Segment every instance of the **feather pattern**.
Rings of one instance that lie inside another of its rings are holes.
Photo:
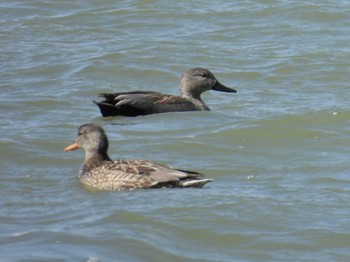
[[[207,183],[213,181],[212,179],[205,179],[203,174],[192,171],[178,169],[162,164],[146,160],[126,160],[124,159],[112,161],[109,157],[107,152],[108,148],[108,139],[103,129],[99,125],[93,124],[84,124],[78,130],[78,135],[73,145],[67,147],[64,151],[69,151],[81,148],[85,149],[85,160],[79,171],[78,177],[83,184],[99,190],[111,190],[138,189],[172,187],[202,187]]]

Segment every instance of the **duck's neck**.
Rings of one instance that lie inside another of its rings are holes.
[[[187,88],[182,88],[184,89],[180,89],[181,95],[183,97],[191,101],[198,109],[205,110],[209,111],[210,109],[209,108],[204,102],[201,98],[201,96],[202,92],[196,91],[195,89]]]
[[[111,161],[111,159],[108,154],[107,152],[89,151],[87,151],[85,157],[85,163],[99,162],[102,161]]]
[[[202,101],[201,100],[201,92],[195,92],[197,91],[190,88],[182,88],[184,89],[180,89],[181,96],[191,99],[194,99]]]
[[[195,96],[192,94],[187,94],[185,93],[181,96],[191,101],[196,107],[197,108],[204,111],[210,111],[209,107],[205,104],[203,100],[201,99],[200,94],[196,96]]]

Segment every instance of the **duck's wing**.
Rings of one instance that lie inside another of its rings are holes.
[[[130,160],[123,159],[117,160],[111,162],[107,162],[107,163],[104,167],[104,169],[117,171],[135,175],[138,175],[152,178],[155,181],[157,181],[176,180],[180,177],[182,177],[186,174],[182,171],[173,169],[172,167],[162,164],[151,161],[145,160]],[[174,175],[173,177],[168,175],[166,177],[166,173],[171,173],[169,172],[173,171]],[[192,172],[196,175],[200,173],[198,173]]]
[[[126,172],[148,177],[157,182],[151,187],[203,187],[207,183],[213,181],[212,179],[205,179],[203,174],[196,172],[187,170],[177,169],[171,167],[166,165],[157,163],[152,161],[144,160],[120,160],[114,162],[119,168]]]
[[[183,97],[164,94],[161,93],[148,91],[149,92],[134,91],[136,92],[113,93],[101,94],[105,99],[104,101],[98,102],[93,101],[98,105],[103,116],[117,116],[115,115],[132,116],[154,114],[158,113],[182,111],[189,111],[198,110],[193,103],[189,100]]]
[[[93,101],[100,109],[101,113],[104,117],[113,116],[132,116],[145,115],[150,114],[153,105],[162,94],[157,92],[147,91],[135,91],[133,92],[104,93],[100,94],[99,96],[104,98],[104,100],[99,102]]]

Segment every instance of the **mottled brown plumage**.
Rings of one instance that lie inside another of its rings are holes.
[[[236,90],[227,87],[221,84],[209,70],[202,68],[193,68],[184,72],[180,80],[180,96],[169,95],[151,91],[139,91],[127,92],[107,93],[99,94],[105,99],[100,102],[93,101],[99,106],[102,115],[105,117],[110,116],[134,116],[170,112],[193,111],[199,111],[210,110],[208,106],[203,102],[200,96],[204,92],[210,90],[214,90],[226,92],[236,92]]]
[[[213,181],[212,179],[205,179],[203,175],[196,172],[177,169],[151,161],[143,160],[118,160],[112,161],[108,155],[108,139],[102,127],[95,124],[85,124],[78,128],[78,135],[74,143],[66,148],[65,151],[71,151],[80,148],[85,149],[85,160],[79,171],[78,177],[82,183],[98,190],[116,190],[150,188],[175,187],[202,187],[207,183]]]

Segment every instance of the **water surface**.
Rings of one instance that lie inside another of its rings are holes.
[[[1,171],[0,182],[1,223],[0,244],[1,261],[348,261],[350,257],[349,207],[350,189],[349,171],[350,105],[349,101],[350,35],[350,3],[346,1],[221,1],[217,2],[185,1],[168,2],[160,1],[16,1],[2,1],[0,15],[1,44],[0,59],[0,106],[2,116],[0,122]],[[103,125],[110,139],[110,154],[112,158],[148,159],[204,173],[215,180],[202,189],[146,190],[118,192],[92,192],[83,187],[75,177],[83,158],[83,151],[64,153],[63,148],[72,142],[78,127],[88,121]],[[212,111],[202,112],[170,113],[132,118],[102,118],[92,102],[100,92],[113,91],[150,90],[178,94],[178,79],[184,70],[196,66],[207,67],[224,84],[238,90],[237,94],[209,92],[202,96]]]

